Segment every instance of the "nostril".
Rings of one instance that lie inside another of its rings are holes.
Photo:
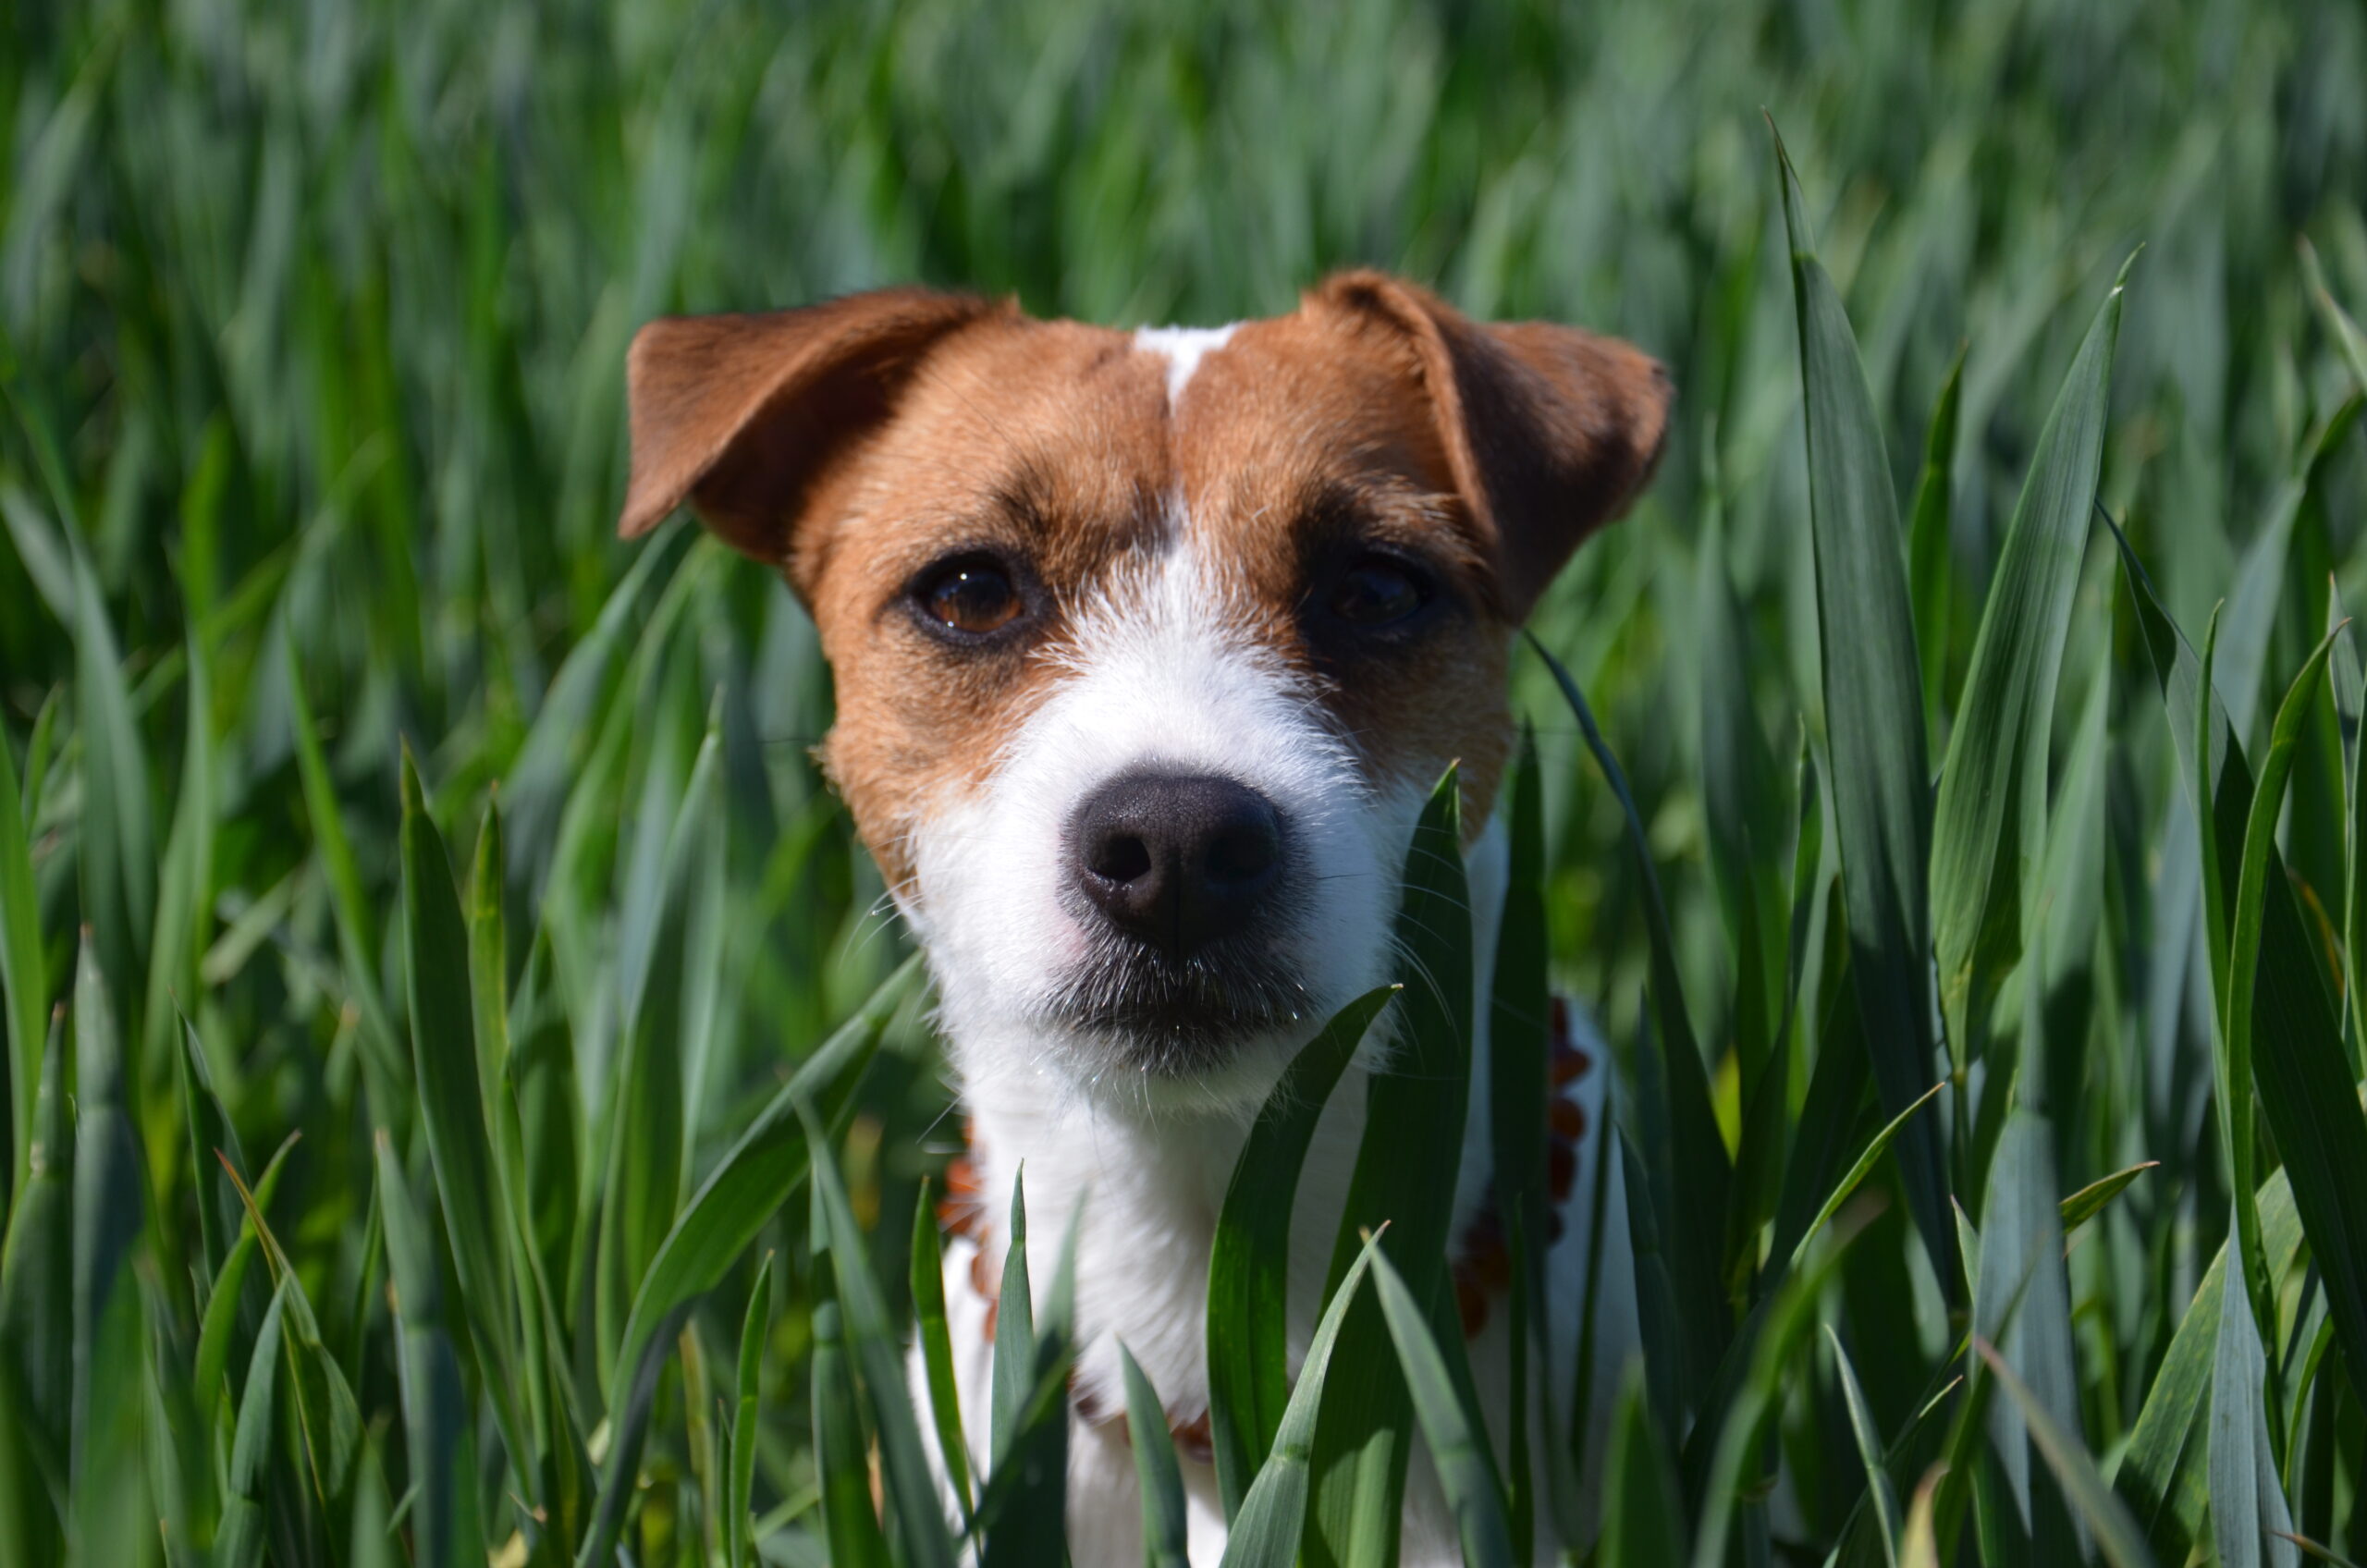
[[[1139,836],[1117,834],[1106,838],[1094,847],[1087,859],[1087,869],[1095,876],[1111,883],[1122,885],[1133,882],[1147,875],[1153,864],[1148,848]]]
[[[1269,822],[1231,826],[1219,831],[1209,843],[1205,861],[1207,874],[1215,884],[1236,887],[1257,880],[1270,871],[1279,860],[1279,836]]]

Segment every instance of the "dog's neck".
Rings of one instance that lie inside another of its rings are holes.
[[[989,1269],[999,1268],[1012,1186],[1024,1176],[1030,1280],[1039,1300],[1054,1279],[1068,1226],[1076,1226],[1077,1387],[1107,1410],[1124,1408],[1115,1346],[1122,1340],[1150,1378],[1172,1418],[1187,1423],[1206,1410],[1205,1307],[1209,1252],[1215,1226],[1256,1109],[1155,1114],[1073,1091],[1056,1092],[1036,1074],[1011,1072],[1007,1064],[1036,1059],[1029,1039],[973,1036],[952,1040],[954,1063],[993,1061],[1002,1070],[963,1073],[974,1165],[986,1222]],[[1308,1338],[1360,1144],[1370,1069],[1361,1054],[1331,1095],[1311,1144],[1294,1200],[1289,1356],[1294,1367]],[[1472,1075],[1454,1208],[1457,1235],[1485,1192],[1490,1166],[1488,996],[1507,867],[1505,835],[1491,822],[1466,854],[1471,898],[1476,985]]]

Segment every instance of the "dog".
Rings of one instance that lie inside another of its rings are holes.
[[[971,1191],[950,1205],[945,1288],[973,1458],[987,1454],[991,1314],[1009,1197],[1024,1166],[1031,1276],[1042,1290],[1073,1222],[1076,1338],[1068,1489],[1072,1562],[1088,1567],[1142,1562],[1139,1504],[1117,1346],[1127,1346],[1161,1396],[1183,1453],[1192,1562],[1216,1562],[1226,1525],[1206,1446],[1205,1302],[1211,1234],[1248,1126],[1286,1064],[1342,1004],[1397,976],[1391,927],[1411,830],[1432,784],[1459,762],[1478,969],[1490,974],[1507,849],[1491,810],[1515,735],[1505,686],[1512,639],[1579,542],[1625,510],[1655,468],[1673,394],[1662,367],[1627,343],[1551,323],[1479,324],[1407,282],[1361,270],[1329,277],[1289,314],[1213,329],[1119,329],[1028,317],[1013,303],[916,288],[882,289],[779,313],[661,318],[640,330],[628,355],[631,466],[619,532],[637,536],[685,504],[728,544],[780,571],[814,618],[835,680],[837,721],[817,753],[927,959],[971,1137]],[[1599,1160],[1609,1067],[1599,1039],[1564,1045],[1558,1126],[1579,1136],[1557,1174],[1546,1364],[1529,1403],[1539,1452],[1564,1452],[1577,1416],[1598,1428],[1637,1329],[1618,1162]],[[1382,1024],[1331,1096],[1307,1158],[1293,1221],[1291,1363],[1306,1352],[1361,1133],[1365,1077],[1389,1048]],[[1454,1224],[1470,1358],[1500,1452],[1506,1434],[1507,1313],[1486,1311],[1489,1126],[1483,1004]],[[1407,1563],[1459,1561],[1453,1517],[1418,1454],[1401,1536]],[[1593,1410],[1569,1409],[1594,1214],[1603,1215]],[[1549,1550],[1588,1511],[1590,1476],[1540,1497],[1539,1540]]]

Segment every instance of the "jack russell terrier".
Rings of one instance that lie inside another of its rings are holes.
[[[1206,1447],[1205,1303],[1211,1234],[1248,1126],[1284,1066],[1342,1004],[1396,977],[1391,931],[1403,861],[1423,799],[1450,761],[1460,761],[1478,967],[1490,974],[1507,851],[1489,815],[1514,736],[1505,686],[1512,637],[1575,546],[1625,508],[1655,466],[1672,393],[1662,367],[1629,345],[1551,323],[1476,324],[1417,287],[1364,271],[1332,276],[1288,315],[1219,328],[1129,331],[1027,317],[1012,302],[895,288],[774,313],[656,320],[630,351],[631,477],[619,531],[639,535],[685,502],[724,541],[781,571],[815,619],[836,681],[837,722],[818,753],[929,961],[971,1132],[971,1201],[949,1204],[946,1293],[974,1452],[985,1455],[997,1220],[1024,1164],[1033,1278],[1048,1280],[1073,1216],[1077,1347],[1068,1497],[1074,1563],[1138,1564],[1141,1519],[1116,1346],[1123,1341],[1161,1395],[1184,1454],[1192,1561],[1215,1563],[1226,1526]],[[1535,1441],[1565,1452],[1593,1214],[1605,1215],[1593,1388],[1604,1406],[1636,1340],[1631,1261],[1616,1168],[1600,1211],[1592,1191],[1605,1107],[1599,1040],[1556,1053],[1555,1226]],[[1487,1012],[1483,1000],[1453,1234],[1470,1358],[1502,1452],[1508,1373],[1500,1236],[1488,1207]],[[1384,1023],[1331,1097],[1305,1167],[1294,1219],[1292,1365],[1307,1345],[1362,1127],[1364,1072],[1386,1046]],[[1417,1462],[1404,1526],[1406,1562],[1454,1562],[1456,1529],[1432,1476]],[[1538,1522],[1549,1555],[1556,1523],[1592,1512],[1569,1489]]]

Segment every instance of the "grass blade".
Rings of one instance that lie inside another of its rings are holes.
[[[2152,1560],[2128,1514],[2106,1486],[2079,1441],[2057,1426],[2051,1414],[1991,1344],[1976,1341],[1975,1348],[2028,1424],[2030,1437],[2091,1531],[2111,1568],[2152,1568]]]
[[[5,738],[0,738],[0,1002],[6,1002],[0,1020],[6,1029],[10,1120],[6,1195],[24,1191],[35,1133],[35,1109],[43,1076],[43,1042],[50,1002],[39,920],[39,905],[17,774]]]
[[[280,1361],[286,1292],[285,1285],[275,1294],[257,1338],[241,1391],[214,1561],[227,1568],[252,1568],[263,1561],[266,1530],[267,1484],[274,1431],[277,1368]]]
[[[1825,1329],[1845,1399],[1850,1427],[1867,1478],[1867,1496],[1871,1506],[1885,1562],[1893,1568],[1898,1568],[1901,1530],[1896,1500],[1892,1488],[1872,1414],[1868,1407],[1857,1376],[1839,1338],[1827,1324]]]
[[[2059,1207],[2061,1227],[2066,1236],[2097,1215],[2138,1178],[2159,1166],[2159,1161],[2144,1161],[2103,1177],[2063,1199]]]
[[[448,1329],[432,1233],[415,1204],[385,1131],[374,1138],[374,1155],[389,1272],[389,1297],[397,1329],[396,1364],[411,1478],[409,1508],[414,1560],[424,1568],[484,1562],[475,1502],[474,1427]]]
[[[1430,1453],[1457,1523],[1466,1563],[1478,1568],[1511,1568],[1513,1554],[1503,1500],[1492,1461],[1486,1451],[1487,1436],[1466,1420],[1464,1403],[1422,1308],[1416,1301],[1384,1251],[1374,1254],[1374,1277],[1382,1311]]]
[[[753,1487],[756,1455],[762,1361],[770,1320],[773,1254],[767,1253],[756,1270],[743,1320],[737,1367],[737,1398],[731,1430],[730,1488],[726,1506],[726,1542],[730,1568],[745,1568],[754,1549],[751,1539]]]
[[[1895,1118],[1939,1075],[1932,1032],[1931,899],[1932,802],[1917,651],[1888,459],[1852,329],[1837,292],[1816,257],[1797,177],[1778,135],[1775,149],[1790,248],[1801,352],[1825,717],[1830,747],[1832,789],[1852,956],[1850,970],[1875,1084],[1885,1111]],[[1900,1147],[1907,1200],[1947,1299],[1962,1301],[1963,1286],[1949,1222],[1944,1148],[1940,1127],[1910,1126]]]
[[[2276,714],[2270,744],[2250,802],[2230,928],[2226,987],[2220,1026],[2224,1063],[2220,1075],[2222,1125],[2244,1262],[2243,1276],[2263,1319],[2275,1323],[2273,1284],[2265,1272],[2259,1218],[2250,1199],[2257,1183],[2254,1171],[2253,1061],[2254,997],[2259,983],[2267,883],[2276,831],[2300,733],[2314,702],[2337,629],[2321,642],[2295,679]],[[2361,1327],[2367,1329],[2367,1302],[2361,1302]],[[2360,1256],[2354,1265],[2367,1270],[2367,1256]],[[2225,896],[2206,882],[2207,892]]]
[[[816,1209],[825,1221],[816,1239],[827,1244],[853,1366],[860,1374],[879,1449],[883,1494],[895,1526],[901,1560],[920,1568],[951,1568],[954,1554],[905,1386],[901,1341],[864,1249],[864,1243],[831,1153],[818,1124],[801,1100],[798,1107],[811,1155]]]
[[[1231,1177],[1211,1243],[1207,1324],[1211,1437],[1219,1479],[1229,1514],[1237,1513],[1257,1460],[1271,1445],[1288,1399],[1285,1340],[1291,1223],[1298,1181],[1318,1122],[1333,1089],[1376,1018],[1398,988],[1386,986],[1347,1004],[1287,1067],[1259,1111]]]
[[[73,1205],[76,1139],[67,1081],[63,1005],[53,1013],[35,1110],[28,1180],[17,1192],[9,1212],[5,1254],[0,1254],[0,1352],[12,1357],[32,1455],[55,1474],[55,1492],[65,1496],[65,1456],[73,1428]]]
[[[1957,447],[1962,377],[1968,344],[1960,341],[1943,386],[1926,434],[1922,464],[1909,514],[1909,583],[1919,654],[1928,745],[1937,750],[1942,735],[1955,582],[1951,569],[1953,469]]]
[[[1528,1448],[1531,1352],[1551,1366],[1546,1334],[1544,1259],[1550,1221],[1549,1127],[1551,998],[1548,976],[1550,929],[1544,888],[1546,864],[1542,793],[1533,730],[1527,724],[1500,795],[1507,823],[1509,873],[1497,933],[1494,970],[1489,1001],[1490,1080],[1487,1088],[1491,1140],[1491,1186],[1511,1266],[1509,1294],[1507,1506],[1516,1561],[1533,1558],[1535,1471]],[[1220,1446],[1220,1480],[1230,1509],[1246,1485],[1246,1465],[1234,1454],[1238,1488],[1222,1485],[1227,1471]],[[1282,1403],[1282,1376],[1278,1365],[1268,1386],[1276,1419]],[[1549,1467],[1544,1477],[1548,1497],[1562,1496]],[[1269,1427],[1248,1448],[1260,1452],[1271,1440]],[[1549,1466],[1558,1445],[1548,1448]]]
[[[2287,1538],[2294,1526],[2282,1488],[2269,1431],[2263,1394],[2268,1385],[2268,1368],[2250,1301],[2237,1273],[2224,1273],[2214,1369],[2212,1383],[2208,1466],[2213,1533],[2222,1568],[2298,1567],[2299,1555]]]
[[[576,1561],[579,1568],[603,1568],[612,1561],[639,1461],[664,1352],[691,1306],[719,1281],[806,1175],[811,1153],[799,1107],[811,1099],[836,1106],[866,1066],[891,1018],[909,999],[921,978],[920,962],[914,957],[893,973],[858,1013],[810,1055],[728,1152],[683,1209],[644,1276],[621,1340],[609,1397],[611,1437],[598,1488],[599,1506]]]
[[[2065,1267],[2051,1123],[2042,1116],[2018,1104],[2008,1114],[1982,1206],[1980,1266],[1974,1305],[1975,1334],[1996,1350],[2024,1381],[2038,1390],[2049,1419],[2074,1444],[2081,1441],[2069,1284]],[[2030,1436],[2019,1403],[1992,1400],[1986,1415],[1990,1441],[2017,1517],[2014,1525],[2047,1562],[2070,1562],[2086,1554],[2077,1525],[2042,1471],[2033,1475],[2030,1459]]]
[[[1309,1496],[1318,1414],[1343,1324],[1356,1299],[1378,1245],[1379,1236],[1368,1240],[1331,1299],[1314,1334],[1269,1455],[1254,1476],[1238,1514],[1232,1523],[1219,1568],[1293,1568],[1298,1561]]]
[[[95,930],[102,971],[113,985],[122,986],[147,973],[147,953],[153,923],[157,862],[153,848],[149,770],[133,716],[117,646],[92,566],[78,548],[74,558],[76,680],[79,729],[83,747],[83,813],[79,851],[84,915]]]
[[[500,1179],[490,1142],[478,1060],[468,936],[443,839],[429,817],[415,765],[406,749],[401,765],[403,949],[420,1120],[424,1127],[470,1340],[484,1373],[518,1485],[537,1501],[541,1484],[523,1410],[519,1403],[518,1306],[502,1219]]]
[[[2020,956],[2027,925],[2023,883],[2035,874],[2042,845],[2055,693],[2101,469],[2112,364],[2120,322],[2123,282],[2117,278],[2085,335],[2042,434],[1990,587],[1940,781],[1932,836],[1930,891],[1941,999],[1950,1047],[1959,1072],[1978,1052],[1978,1037],[1996,983]]]
[[[867,1449],[859,1415],[858,1397],[841,1332],[841,1315],[837,1301],[824,1300],[816,1306],[813,1323],[815,1341],[812,1367],[815,1459],[819,1477],[821,1510],[832,1568],[886,1568],[890,1560],[872,1497]]]
[[[1632,1376],[1619,1401],[1606,1462],[1602,1530],[1596,1559],[1602,1568],[1663,1568],[1687,1561],[1685,1522],[1662,1443],[1653,1429],[1641,1381]]]
[[[1001,1470],[1024,1427],[1036,1384],[1036,1335],[1027,1250],[1027,1226],[1023,1168],[1014,1179],[1008,1217],[1006,1247],[1000,1279],[993,1345],[989,1431],[990,1470]]]
[[[121,1425],[129,1414],[133,1422],[129,1439],[136,1447],[138,1399],[129,1377],[140,1365],[146,1336],[138,1295],[129,1273],[133,1255],[146,1229],[146,1185],[140,1141],[127,1107],[122,1047],[95,938],[86,932],[75,985],[76,1127],[73,1171],[73,1474],[86,1499],[95,1488],[89,1466],[104,1452],[103,1442],[122,1438]]]
[[[1469,1084],[1473,979],[1469,901],[1462,854],[1460,773],[1451,766],[1429,795],[1407,851],[1395,936],[1407,983],[1398,1000],[1396,1050],[1368,1082],[1366,1125],[1332,1255],[1331,1275],[1334,1290],[1360,1254],[1362,1231],[1389,1227],[1384,1243],[1421,1300],[1441,1285],[1453,1187],[1435,1173],[1453,1169],[1464,1135]],[[1352,1306],[1342,1332],[1342,1356],[1366,1375],[1332,1386],[1317,1433],[1309,1550],[1347,1564],[1390,1561],[1395,1555],[1415,1416],[1377,1300]]]
[[[1588,746],[1621,804],[1627,843],[1643,893],[1650,961],[1650,994],[1660,1060],[1665,1071],[1670,1118],[1674,1213],[1661,1217],[1660,1231],[1669,1247],[1689,1388],[1705,1383],[1728,1341],[1731,1327],[1723,1281],[1723,1234],[1718,1226],[1698,1222],[1677,1223],[1678,1216],[1715,1216],[1728,1213],[1732,1168],[1717,1125],[1708,1078],[1683,996],[1674,940],[1649,843],[1624,772],[1603,741],[1589,704],[1569,673],[1532,636],[1531,641],[1577,718]]]
[[[285,675],[295,754],[315,853],[327,884],[341,960],[340,977],[361,1013],[363,1045],[374,1065],[374,1099],[373,1113],[391,1128],[406,1128],[411,1115],[411,1067],[385,1001],[379,976],[379,927],[367,893],[292,650],[288,655]]]
[[[2206,1482],[2207,1423],[2228,1255],[2224,1245],[2208,1268],[2158,1367],[2114,1479],[2116,1490],[2130,1508],[2157,1559],[2184,1562],[2202,1529],[2209,1497]],[[2290,1268],[2302,1238],[2287,1177],[2280,1171],[2263,1185],[2258,1199],[2272,1272],[2280,1278]]]
[[[2298,242],[2307,290],[2361,393],[2367,393],[2367,336],[2335,299],[2328,288],[2316,251],[2305,238]]]
[[[2321,1274],[2346,1361],[2351,1368],[2367,1366],[2367,1121],[2300,912],[2272,839],[2263,847],[2256,981],[2250,1016],[2254,1085],[2291,1182],[2293,1198]],[[2248,848],[2253,776],[2219,707],[2199,682],[2199,665],[2155,595],[2141,565],[2115,524],[2140,623],[2181,753],[2182,771],[2191,778],[2207,761],[2215,779],[2198,801],[2198,817],[2213,822],[2218,854],[2241,861]],[[2212,701],[2207,715],[2196,710],[2201,701]]]
[[[1119,1351],[1127,1396],[1127,1424],[1142,1498],[1145,1552],[1147,1568],[1188,1568],[1185,1503],[1181,1473],[1165,1410],[1156,1391],[1132,1354],[1122,1343]]]
[[[910,1290],[914,1307],[915,1337],[922,1357],[938,1450],[959,1509],[966,1521],[974,1504],[969,1459],[954,1370],[944,1283],[942,1240],[927,1182],[924,1182],[916,1202],[911,1249]]]

